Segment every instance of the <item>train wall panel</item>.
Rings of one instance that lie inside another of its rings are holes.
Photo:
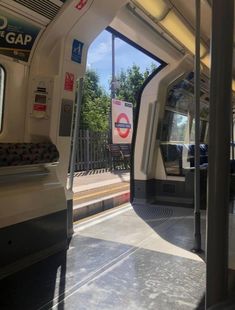
[[[15,167],[5,167],[1,168],[0,175],[0,228],[1,228],[42,216],[64,210],[67,208],[64,188],[59,182],[55,174],[56,166],[42,167],[37,165],[33,166]]]
[[[165,204],[173,206],[190,207],[192,208],[194,204],[194,173],[190,172],[187,176],[185,180],[180,181],[174,180],[162,180],[152,179],[144,181],[142,180],[134,180],[134,192],[135,202],[141,201],[153,203]],[[201,202],[200,200],[201,209],[206,209],[207,190],[206,179],[207,181],[206,171],[203,170],[201,173]]]
[[[0,263],[0,279],[6,275],[42,259],[56,252],[67,248],[67,223],[65,219],[67,218],[66,209],[58,212],[34,219],[6,227],[0,229],[0,246],[1,250]]]
[[[134,186],[135,190],[134,191],[135,202],[142,201],[152,203],[168,204],[169,205],[176,206],[178,205],[184,207],[193,207],[193,182],[190,186],[186,187],[184,181],[159,180],[153,179],[144,181],[142,180],[134,180]]]

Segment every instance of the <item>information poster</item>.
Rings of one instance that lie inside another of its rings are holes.
[[[22,18],[17,17],[10,14],[1,10],[0,11],[0,54],[2,54],[13,58],[19,60],[26,62],[28,61],[32,48],[37,36],[41,29],[38,27],[26,21]]]
[[[132,139],[133,127],[133,107],[132,103],[127,102],[115,99],[112,99],[112,142],[115,144],[130,144]]]

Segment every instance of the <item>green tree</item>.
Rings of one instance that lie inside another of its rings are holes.
[[[120,84],[119,88],[116,91],[116,96],[118,99],[127,101],[133,103],[134,107],[135,107],[137,102],[139,93],[144,82],[151,73],[157,68],[155,64],[151,63],[150,68],[146,68],[146,69],[143,73],[140,71],[140,67],[135,64],[133,64],[131,68],[130,66],[126,71],[122,70],[120,74],[117,78]]]
[[[88,129],[97,132],[102,132],[108,130],[108,119],[110,107],[110,98],[105,92],[99,83],[99,77],[96,71],[88,69],[86,73],[84,78],[83,91],[82,103],[81,108],[81,124],[80,128],[84,129]]]
[[[108,122],[111,102],[111,98],[100,85],[99,77],[96,71],[88,69],[84,77],[83,88],[83,93],[81,109],[80,128],[83,129],[88,129],[97,132],[103,132],[108,130],[109,126]],[[157,67],[153,64],[142,73],[139,66],[133,64],[132,67],[127,69],[126,71],[122,70],[120,76],[117,77],[120,83],[120,87],[116,91],[116,98],[127,101],[133,103],[135,107],[141,87],[146,79]]]

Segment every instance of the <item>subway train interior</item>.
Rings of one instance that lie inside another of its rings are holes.
[[[233,206],[235,189],[234,126],[235,83],[234,46],[234,1],[205,0],[0,0],[0,254],[0,309],[131,309],[235,309],[235,210]],[[133,133],[131,161],[131,202],[107,213],[98,215],[78,223],[73,223],[73,189],[67,186],[75,105],[81,96],[81,88],[75,88],[85,73],[89,46],[106,27],[111,31],[159,60],[160,65],[146,80],[140,91]]]

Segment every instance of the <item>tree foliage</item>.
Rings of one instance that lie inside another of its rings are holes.
[[[83,91],[82,103],[81,108],[81,129],[89,129],[96,132],[102,132],[108,130],[108,118],[110,106],[110,98],[105,92],[102,88],[99,83],[99,77],[95,70],[88,69],[86,73],[84,78]]]
[[[83,93],[81,109],[80,128],[83,129],[88,129],[97,132],[103,132],[108,130],[109,126],[109,117],[111,101],[110,97],[100,85],[99,77],[96,71],[88,69],[85,74],[83,86]],[[120,74],[116,79],[119,80],[120,86],[116,91],[116,98],[118,99],[127,101],[133,103],[135,108],[138,98],[138,94],[143,84],[146,79],[157,67],[153,64],[142,73],[139,66],[134,64],[129,68],[126,71],[122,70]]]
[[[156,69],[156,65],[155,64],[151,64],[150,68],[146,68],[146,69],[143,73],[140,71],[140,67],[135,64],[133,64],[131,68],[130,66],[125,72],[123,69],[117,79],[119,81],[120,85],[118,89],[116,91],[116,96],[118,99],[127,101],[133,103],[134,107],[136,106],[139,94],[139,93],[144,82],[151,73]]]

